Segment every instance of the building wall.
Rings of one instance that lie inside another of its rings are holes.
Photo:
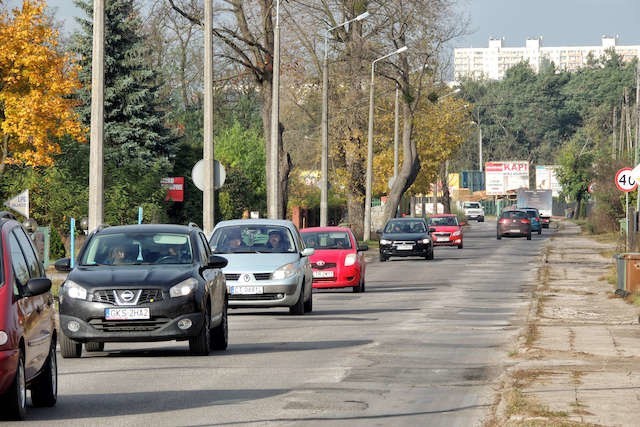
[[[487,48],[454,48],[454,77],[457,81],[465,77],[471,77],[475,79],[484,78],[498,80],[503,78],[507,69],[523,61],[528,61],[534,71],[538,72],[541,64],[545,61],[553,62],[558,70],[574,71],[586,65],[590,57],[597,59],[603,55],[607,49],[613,48],[622,57],[623,61],[630,61],[636,57],[640,57],[640,46],[617,46],[617,38],[603,36],[601,46],[577,46],[543,47],[541,37],[526,40],[525,47],[505,47],[502,39],[490,39]]]

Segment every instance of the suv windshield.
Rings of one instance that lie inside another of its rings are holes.
[[[131,234],[123,233],[99,234],[93,237],[84,251],[80,264],[85,265],[115,265],[148,264],[190,264],[192,260],[192,254],[189,236],[185,234],[167,233],[143,233],[138,232]]]

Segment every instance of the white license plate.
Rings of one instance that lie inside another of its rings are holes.
[[[329,278],[334,277],[334,272],[332,271],[313,271],[313,277],[316,278]]]
[[[438,236],[437,241],[449,241],[449,237],[439,237]]]
[[[413,245],[398,245],[397,248],[397,250],[411,250],[413,249]]]
[[[513,233],[520,233],[520,230],[518,229],[511,229],[510,232]]]
[[[105,311],[105,320],[141,320],[150,319],[150,313],[149,308],[106,308]]]
[[[244,295],[263,294],[263,287],[261,286],[232,286],[231,289],[231,294],[234,295]]]

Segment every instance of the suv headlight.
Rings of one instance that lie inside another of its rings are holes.
[[[87,290],[75,282],[71,280],[67,280],[63,286],[64,290],[63,294],[70,298],[75,299],[85,300],[87,296]]]
[[[186,296],[193,292],[196,288],[198,283],[196,279],[191,277],[177,284],[170,288],[169,293],[171,298]]]
[[[297,271],[295,263],[291,263],[284,265],[275,270],[272,274],[272,279],[276,280],[280,280],[285,279],[291,277],[295,275]]]
[[[385,239],[381,239],[379,242],[379,244],[384,245],[389,245],[393,242],[392,241]]]
[[[431,243],[431,239],[429,238],[425,238],[420,241],[424,244],[429,244]]]

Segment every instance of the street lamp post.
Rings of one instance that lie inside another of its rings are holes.
[[[321,151],[321,187],[320,210],[320,226],[327,226],[328,218],[328,124],[328,37],[331,31],[355,21],[359,21],[364,19],[369,16],[369,12],[364,12],[356,17],[326,30],[324,40],[324,57],[322,73],[323,75],[322,98]]]
[[[374,60],[371,66],[370,95],[369,110],[367,157],[366,187],[365,202],[365,212],[364,221],[363,240],[367,241],[370,239],[371,229],[371,204],[372,182],[373,156],[373,126],[374,104],[374,87],[375,65],[378,61],[385,59],[393,55],[401,53],[407,50],[407,46],[403,46],[395,51]]]
[[[268,217],[272,219],[280,218],[279,210],[279,117],[279,101],[280,57],[280,36],[279,15],[280,1],[276,0],[276,23],[274,31],[274,49],[273,68],[272,91],[270,150],[270,175],[269,186],[271,190],[271,198],[268,202]]]

